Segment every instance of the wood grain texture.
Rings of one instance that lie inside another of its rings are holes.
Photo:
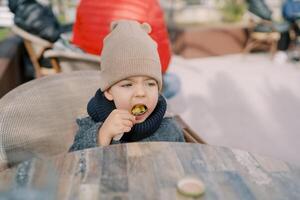
[[[0,197],[14,194],[22,189],[32,193],[43,194],[51,192],[54,199],[118,199],[122,200],[133,199],[169,199],[184,200],[191,199],[177,193],[176,185],[179,180],[185,177],[194,177],[202,180],[206,187],[206,191],[200,199],[244,199],[248,200],[257,199],[300,199],[300,169],[287,163],[240,150],[199,144],[156,142],[148,143],[132,143],[95,148],[61,155],[46,160],[36,159],[29,161],[27,165],[19,165],[14,168],[6,170],[0,174]]]

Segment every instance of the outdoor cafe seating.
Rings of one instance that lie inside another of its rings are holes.
[[[86,106],[88,101],[94,94],[98,88],[99,78],[99,72],[91,71],[79,71],[68,73],[62,73],[45,77],[31,81],[16,88],[0,99],[0,110],[1,114],[0,123],[1,142],[0,166],[5,166],[18,163],[32,157],[44,157],[51,156],[67,152],[73,141],[77,129],[76,118],[86,116]],[[187,124],[177,115],[176,119],[182,127],[187,142],[198,143],[205,143],[201,136],[191,130]]]
[[[16,88],[3,97],[0,101],[0,137],[0,199],[14,199],[24,195],[29,199],[41,199],[46,195],[48,199],[125,199],[189,199],[191,198],[178,192],[179,183],[186,180],[202,181],[201,198],[210,199],[217,197],[228,199],[242,199],[246,197],[253,199],[254,197],[275,199],[280,198],[294,199],[299,196],[300,192],[299,172],[296,167],[287,163],[241,150],[204,144],[204,140],[198,134],[194,132],[177,116],[184,133],[186,143],[166,142],[131,143],[92,148],[68,153],[68,149],[72,143],[76,128],[75,118],[86,115],[86,103],[98,87],[99,75],[93,71],[79,71],[70,73],[61,73],[33,80]]]
[[[181,80],[184,84],[194,79],[198,81],[208,78],[207,98],[199,91],[206,87],[194,87],[206,82],[197,82],[190,87],[197,89],[189,93],[185,87],[181,87],[178,102],[168,101],[169,108],[188,108],[200,115],[189,115],[193,120],[186,123],[189,112],[185,110],[181,112],[181,116],[167,111],[166,115],[174,117],[182,130],[186,142],[135,142],[96,147],[72,152],[68,152],[78,129],[75,119],[87,116],[87,103],[99,87],[99,71],[101,60],[100,56],[55,48],[55,44],[41,38],[13,25],[11,30],[22,39],[34,69],[35,79],[20,85],[5,94],[0,100],[0,199],[148,199],[177,200],[200,199],[300,199],[300,172],[299,167],[291,163],[247,149],[245,144],[253,142],[255,148],[266,144],[259,129],[248,130],[245,124],[256,117],[251,110],[250,98],[244,101],[242,82],[235,79],[245,69],[243,65],[235,66],[235,61],[229,60],[230,56],[220,58],[227,68],[223,71],[216,62],[203,59],[201,64],[197,59],[188,62],[180,57],[175,58],[175,63],[170,70],[187,77]],[[239,44],[239,52],[247,53],[262,46],[270,47],[271,55],[275,54],[280,33],[273,28],[273,24],[266,22],[271,31],[261,32],[256,30],[257,23],[250,25],[247,38],[243,28],[237,27],[239,37],[227,30],[217,32],[225,35]],[[192,30],[181,35],[183,39],[178,41],[178,53],[189,52],[188,45],[202,49],[199,44],[188,36],[192,33],[199,38],[198,32]],[[189,125],[196,129],[195,124],[217,130],[209,131],[194,131]],[[195,188],[195,182],[201,183],[201,194],[189,192]],[[251,141],[245,136],[248,132],[255,137],[259,135],[258,139]],[[225,140],[231,141],[234,136],[238,145],[227,145]],[[218,144],[210,138],[204,136],[212,135],[224,143]],[[256,77],[255,71],[248,71],[247,77]],[[202,37],[201,46],[204,40],[214,49],[211,41]],[[186,191],[182,192],[182,182],[187,180],[191,181],[183,187]],[[270,98],[283,93],[272,91]],[[245,110],[251,114],[251,118],[242,115]],[[230,110],[231,97],[236,109]],[[220,37],[223,43],[227,48],[225,36]],[[44,65],[44,60],[50,61],[51,67]],[[196,104],[190,104],[186,99],[192,99]],[[215,29],[206,34],[212,37]],[[227,129],[239,125],[241,129]],[[272,148],[277,148],[268,137]],[[229,124],[226,118],[234,122],[233,126]],[[252,60],[258,60],[263,56],[259,55]],[[250,125],[260,124],[259,119]],[[225,135],[218,134],[218,130],[224,131]],[[236,55],[239,62],[245,62]],[[201,103],[205,103],[202,108],[198,108]],[[213,52],[215,56],[224,55]],[[237,87],[233,87],[238,83],[242,84]],[[246,62],[252,62],[251,57]],[[230,132],[235,132],[230,138]],[[219,44],[218,39],[213,42]],[[238,122],[237,117],[243,119]],[[220,122],[214,124],[209,122]]]

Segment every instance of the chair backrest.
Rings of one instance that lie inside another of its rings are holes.
[[[74,134],[76,133],[77,126],[75,120],[78,116],[86,115],[86,106],[88,101],[99,87],[99,72],[91,71],[80,71],[69,73],[63,73],[34,80],[20,86],[10,92],[0,100],[0,166],[6,163],[17,163],[33,155],[38,157],[55,155],[60,153],[67,152],[73,141]]]
[[[85,53],[81,53],[69,50],[68,51],[58,50],[54,48],[55,49],[50,49],[45,51],[44,53],[44,57],[47,58],[56,60],[58,64],[61,71],[62,72],[68,72],[82,70],[100,70],[100,60],[101,62],[100,56],[92,55],[94,54]]]
[[[30,33],[24,30],[16,25],[13,25],[11,28],[14,33],[18,35],[25,40],[31,41],[34,44],[36,44],[36,46],[34,46],[34,49],[35,53],[39,54],[42,50],[43,49],[47,48],[52,47],[53,43],[49,42],[46,40]]]

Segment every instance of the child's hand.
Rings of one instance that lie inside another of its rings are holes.
[[[98,142],[101,146],[105,146],[109,145],[113,137],[124,133],[125,132],[129,132],[133,126],[135,122],[135,117],[130,113],[126,110],[124,110],[114,109],[110,114],[104,122],[102,126],[99,131]]]

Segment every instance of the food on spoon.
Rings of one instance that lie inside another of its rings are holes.
[[[141,104],[138,104],[136,105],[132,108],[131,113],[135,116],[139,116],[143,114],[147,111],[147,107],[145,105]],[[120,140],[124,133],[122,134],[120,134],[114,137],[113,140],[117,141]]]
[[[145,105],[141,104],[139,104],[135,105],[132,109],[131,112],[134,116],[138,116],[143,114],[147,111],[147,107]]]

